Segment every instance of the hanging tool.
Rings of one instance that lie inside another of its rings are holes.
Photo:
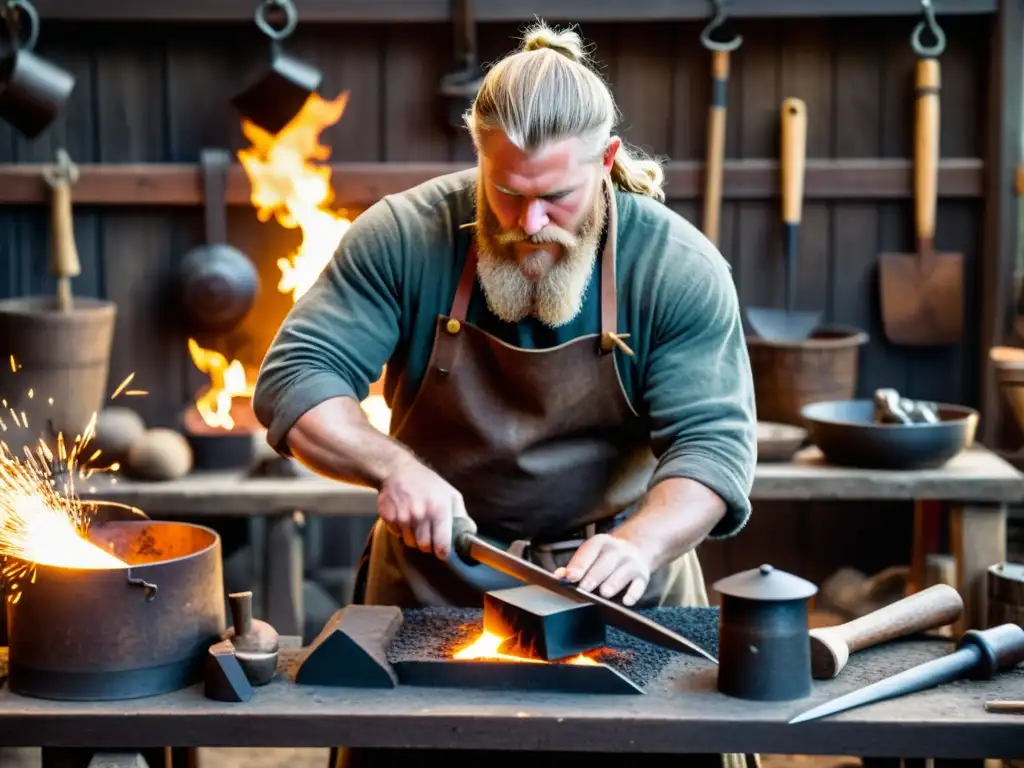
[[[51,209],[51,256],[50,271],[57,281],[57,308],[62,312],[70,312],[74,309],[71,283],[71,279],[80,275],[81,267],[76,244],[72,212],[72,200],[71,187],[78,182],[80,174],[78,167],[72,162],[66,149],[58,149],[56,153],[56,164],[43,168],[43,176],[53,193]]]
[[[765,308],[752,308],[747,311],[748,321],[758,335],[767,341],[795,342],[804,340],[819,326],[820,312],[795,312],[798,238],[801,218],[806,156],[807,113],[805,101],[795,98],[788,98],[782,103],[781,118],[781,184],[785,271],[785,309]]]
[[[810,631],[812,675],[817,679],[834,678],[842,671],[852,653],[901,637],[950,624],[959,618],[963,609],[963,602],[959,593],[949,585],[937,584],[844,624],[837,626],[815,628]]]
[[[938,59],[945,47],[945,36],[936,21],[931,0],[921,0],[925,19],[917,25],[912,35],[911,44],[917,54],[914,163],[915,222],[917,245],[916,253],[885,253],[880,256],[881,311],[886,336],[892,343],[913,346],[938,346],[957,342],[962,336],[964,295],[963,254],[949,252],[937,253],[934,248],[940,144],[940,67]],[[925,46],[920,39],[926,28],[935,37],[934,45]]]
[[[448,125],[456,129],[464,128],[463,117],[470,107],[478,91],[483,79],[477,60],[476,45],[476,26],[474,21],[473,4],[472,0],[453,0],[454,43],[455,55],[455,70],[443,77],[440,84],[439,93],[446,101]]]
[[[701,42],[711,53],[712,88],[708,119],[707,154],[705,174],[705,188],[703,232],[715,245],[719,246],[719,232],[723,185],[723,173],[726,133],[726,117],[730,54],[739,48],[743,40],[741,35],[736,34],[727,42],[715,40],[712,35],[726,24],[725,0],[713,0],[714,15],[711,21],[703,30],[700,37]]]
[[[1024,629],[1012,622],[981,631],[969,630],[962,636],[954,652],[916,666],[813,708],[791,719],[790,724],[809,721],[872,703],[923,690],[964,677],[991,679],[1001,670],[1013,667],[1024,659]]]
[[[273,136],[286,127],[320,86],[323,73],[312,65],[283,52],[283,43],[294,31],[298,22],[298,12],[292,0],[260,0],[255,13],[255,25],[270,41],[270,63],[268,68],[260,72],[242,92],[232,98],[231,103],[242,117]],[[267,15],[273,10],[280,11],[284,17],[283,26],[278,29],[271,25]]]
[[[526,583],[543,587],[555,593],[578,601],[596,604],[600,609],[602,620],[626,633],[671,650],[696,655],[716,663],[715,657],[680,635],[613,601],[579,589],[572,583],[557,578],[545,569],[493,545],[476,535],[474,522],[462,517],[455,517],[453,523],[453,555],[472,565],[483,564]]]
[[[39,37],[40,23],[38,12],[28,0],[0,0],[0,28],[6,32],[7,41],[0,45],[0,117],[29,139],[35,139],[54,122],[73,92],[76,80],[72,74],[34,52]],[[26,39],[20,39],[23,31]]]

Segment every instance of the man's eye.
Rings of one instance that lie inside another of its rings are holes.
[[[569,191],[563,191],[561,192],[555,193],[548,195],[543,196],[542,200],[543,199],[549,202],[554,202],[563,199],[569,195]]]

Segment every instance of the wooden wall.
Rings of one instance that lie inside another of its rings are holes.
[[[202,146],[240,147],[246,144],[228,100],[267,54],[264,41],[251,25],[70,24],[45,21],[39,50],[73,70],[79,80],[73,99],[58,125],[36,142],[25,142],[0,123],[0,163],[50,161],[57,146],[65,146],[77,162],[196,162]],[[732,57],[727,158],[777,158],[779,109],[783,97],[798,96],[809,104],[808,156],[825,158],[907,158],[911,155],[914,57],[908,40],[916,18],[745,21],[743,47]],[[977,397],[978,323],[974,292],[981,225],[981,200],[959,199],[939,203],[937,244],[966,256],[969,301],[964,342],[950,349],[917,351],[890,347],[880,331],[875,270],[877,253],[913,249],[911,201],[811,201],[805,206],[800,241],[799,306],[823,310],[831,323],[859,326],[872,336],[861,357],[860,393],[891,385],[912,396],[973,404]],[[452,58],[448,25],[301,25],[287,48],[319,65],[325,73],[322,94],[351,91],[347,112],[324,136],[335,161],[381,162],[473,160],[469,142],[445,129],[435,91]],[[117,301],[119,314],[110,386],[132,371],[150,396],[136,402],[150,423],[171,424],[202,381],[187,358],[185,340],[174,321],[173,269],[187,250],[202,241],[201,210],[77,208],[76,230],[83,268],[75,291]],[[698,41],[701,24],[691,23],[584,25],[624,112],[622,133],[627,140],[675,160],[702,160],[708,97],[708,57]],[[776,563],[819,579],[839,560],[872,569],[906,553],[910,517],[877,510],[805,507],[793,513],[765,505],[740,540],[708,547],[709,571],[733,570],[758,562],[770,552]],[[990,20],[985,17],[943,18],[949,44],[943,57],[942,156],[983,157]],[[726,202],[723,212],[722,251],[732,263],[741,298],[746,305],[781,304],[782,272],[778,200]],[[0,209],[0,297],[50,290],[46,210],[39,208]],[[258,355],[291,301],[275,292],[277,257],[297,239],[274,223],[262,224],[244,206],[231,212],[230,239],[254,259],[266,281],[255,331],[239,354]],[[491,61],[515,45],[516,25],[485,24],[479,30],[482,61]],[[700,225],[700,200],[672,198],[670,206]]]

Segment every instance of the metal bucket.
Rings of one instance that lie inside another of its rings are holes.
[[[200,682],[208,649],[225,629],[225,606],[220,538],[211,528],[168,521],[120,520],[92,526],[88,538],[127,563],[129,568],[95,570],[37,565],[34,582],[25,578],[18,601],[8,600],[9,689],[16,694],[46,699],[88,701],[134,699],[178,690]]]

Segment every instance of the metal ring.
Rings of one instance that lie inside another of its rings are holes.
[[[17,50],[23,50],[29,52],[33,50],[38,40],[40,23],[38,13],[32,4],[26,0],[7,0],[6,7],[8,11],[16,9],[28,20],[28,34],[24,42],[19,43],[12,28],[13,22],[8,18],[7,23],[8,30],[11,34],[13,47]],[[20,32],[23,27],[19,22],[17,26]]]
[[[712,34],[726,23],[725,0],[712,0],[714,7],[714,16],[707,26],[702,31],[700,37],[702,45],[709,50],[723,52],[732,52],[739,48],[743,41],[743,36],[738,34],[729,42],[719,42],[712,39]]]
[[[937,22],[931,0],[921,0],[923,13],[925,18],[916,25],[911,36],[911,43],[912,47],[919,57],[936,57],[942,54],[945,48],[946,42],[945,34]],[[935,43],[931,46],[925,46],[921,41],[921,37],[926,28],[930,31],[935,38]]]
[[[263,0],[256,9],[255,22],[258,28],[270,39],[278,42],[284,40],[293,33],[297,25],[298,19],[297,11],[291,0]],[[267,19],[267,11],[274,8],[280,9],[285,14],[285,24],[280,30],[272,27]]]

